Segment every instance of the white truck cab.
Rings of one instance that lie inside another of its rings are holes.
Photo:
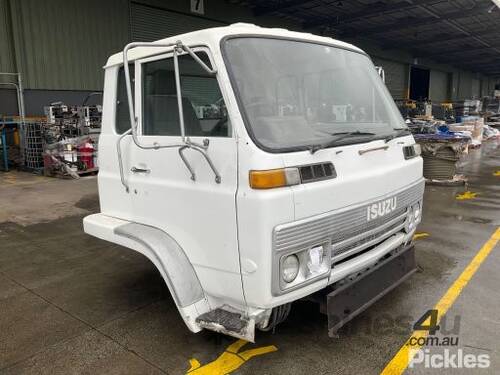
[[[102,131],[99,142],[99,191],[101,212],[84,218],[84,232],[140,252],[152,261],[163,277],[188,328],[195,333],[206,328],[254,341],[254,329],[270,330],[285,319],[293,301],[305,298],[319,302],[328,316],[330,334],[412,274],[416,268],[412,237],[421,217],[424,186],[419,150],[369,57],[355,46],[325,37],[245,24],[191,32],[151,43],[129,43],[122,52],[110,57],[105,67]]]

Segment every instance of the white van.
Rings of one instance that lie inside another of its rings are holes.
[[[105,67],[102,133],[99,142],[100,169],[98,180],[101,212],[84,218],[84,232],[140,252],[152,261],[163,277],[188,328],[195,333],[205,328],[253,341],[255,328],[270,330],[286,318],[292,302],[303,298],[318,301],[328,317],[331,334],[413,273],[416,268],[412,237],[421,218],[424,184],[420,152],[368,55],[356,47],[334,39],[280,29],[267,29],[244,23],[198,31],[150,43],[129,43],[122,52],[110,57]]]

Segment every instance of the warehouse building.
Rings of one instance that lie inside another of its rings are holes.
[[[128,41],[151,41],[190,31],[240,22],[311,32],[348,41],[365,49],[376,63],[385,69],[387,86],[395,99],[427,99],[438,102],[481,97],[490,94],[499,80],[500,69],[498,62],[500,56],[496,26],[498,10],[492,12],[490,1],[411,1],[388,7],[376,1],[355,2],[345,1],[269,1],[177,0],[173,1],[147,0],[73,1],[53,0],[49,2],[0,0],[0,72],[21,72],[23,82],[27,115],[43,115],[43,107],[51,102],[80,103],[90,92],[102,90],[103,72],[101,68],[109,55],[121,50]],[[4,85],[0,89],[0,113],[10,115],[17,112],[16,95],[12,87]],[[2,77],[2,82],[9,82],[8,77]]]

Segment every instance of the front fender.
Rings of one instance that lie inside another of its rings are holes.
[[[161,229],[116,218],[101,214],[94,214],[84,218],[84,231],[94,236],[132,249],[146,256],[157,268],[164,280],[186,324],[191,331],[197,332],[202,329],[195,321],[198,316],[210,310],[209,305],[200,282],[192,265],[183,250],[175,240]]]

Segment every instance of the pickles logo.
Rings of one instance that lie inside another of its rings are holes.
[[[470,369],[476,368],[480,369],[489,368],[491,363],[489,354],[464,353],[463,349],[458,349],[456,353],[454,353],[448,349],[444,349],[443,352],[434,353],[429,349],[419,349],[409,353],[413,357],[409,363],[409,368],[418,367],[415,365],[422,365],[426,368],[440,369],[444,368],[449,369],[465,368]]]
[[[466,353],[463,349],[458,347],[459,343],[458,333],[460,324],[460,316],[455,317],[452,332],[446,328],[445,316],[439,321],[439,316],[437,308],[427,311],[423,316],[416,321],[413,327],[417,333],[410,337],[406,344],[411,348],[408,352],[409,368],[421,366],[425,368],[440,369],[454,369],[461,368],[472,369],[476,368],[481,369],[490,367],[490,355],[487,353],[480,354],[472,353]],[[441,335],[435,335],[439,331]],[[453,335],[446,335],[453,332]]]
[[[373,220],[379,217],[382,217],[392,212],[396,209],[397,205],[397,197],[393,197],[368,206],[367,209],[367,221]]]

